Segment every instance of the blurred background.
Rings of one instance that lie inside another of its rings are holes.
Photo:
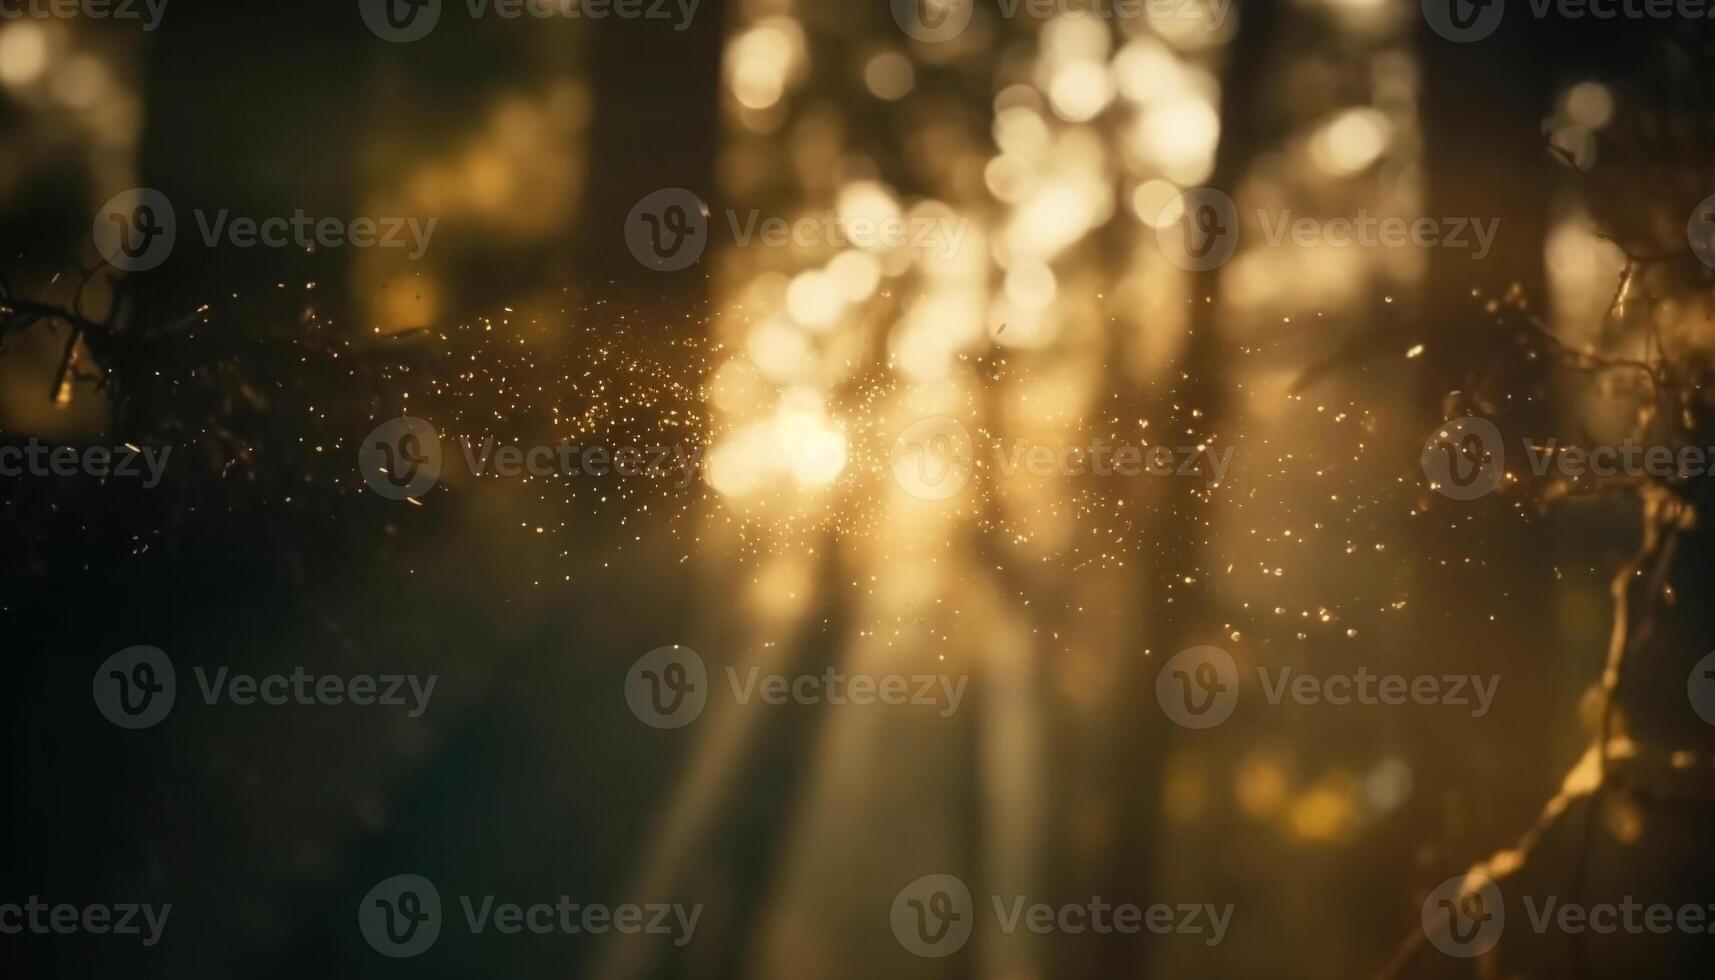
[[[1686,221],[1715,188],[1715,37],[1702,20],[1541,19],[1515,9],[1480,43],[1447,41],[1409,0],[1174,0],[1129,16],[1072,2],[1038,17],[986,0],[917,14],[972,16],[950,41],[918,41],[880,0],[703,0],[689,19],[482,16],[449,2],[431,34],[404,44],[376,36],[354,2],[171,0],[156,28],[85,17],[0,19],[0,427],[5,443],[172,445],[163,483],[0,477],[0,591],[10,743],[4,898],[174,902],[167,940],[147,950],[75,937],[0,937],[15,975],[685,977],[1684,977],[1708,975],[1708,935],[1545,937],[1513,923],[1494,953],[1461,961],[1413,941],[1429,889],[1474,867],[1522,893],[1710,904],[1715,731],[1687,707],[1686,673],[1714,647],[1703,481],[1616,486],[1537,479],[1517,461],[1497,494],[1460,504],[1427,487],[1418,457],[1442,420],[1472,411],[1539,442],[1715,444],[1706,427],[1711,272],[1687,246]],[[351,920],[374,882],[410,871],[451,896],[704,903],[694,943],[481,935],[449,926],[430,955],[395,962],[369,949]],[[411,504],[371,493],[355,462],[364,433],[403,414],[480,442],[682,444],[702,453],[695,481],[475,478],[450,453],[438,488]],[[904,884],[953,873],[983,896],[1234,905],[1227,938],[976,932],[955,956],[919,959],[895,941],[888,910]],[[971,681],[960,712],[712,702],[694,726],[661,731],[626,707],[624,678],[639,655],[678,643],[721,671],[953,674]],[[1252,686],[1226,725],[1192,732],[1162,714],[1154,681],[1167,657],[1209,643],[1254,671],[1498,675],[1495,708],[1268,706]],[[977,473],[962,495],[919,500],[889,473],[888,448],[918,418],[952,416],[986,444],[1212,446],[1234,452],[1223,480]],[[440,684],[423,718],[350,707],[200,705],[190,666],[239,672],[436,673]],[[205,246],[193,213],[399,215],[437,222],[428,250]],[[1257,213],[1498,219],[1493,249],[1270,247]],[[104,722],[88,697],[97,664],[137,643],[163,648],[179,667],[180,703],[165,725],[129,733]],[[956,252],[826,241],[742,245],[726,217],[966,221]],[[130,274],[103,266],[90,232],[104,201],[135,186],[159,190],[178,210],[178,242],[164,265]],[[709,246],[695,265],[663,273],[627,248],[633,206],[664,188],[687,188],[708,206]],[[1238,203],[1238,252],[1215,269],[1186,271],[1157,244],[1181,190],[1220,187]]]

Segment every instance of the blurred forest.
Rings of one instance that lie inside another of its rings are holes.
[[[1534,438],[1715,447],[1715,273],[1687,244],[1686,220],[1715,189],[1715,32],[1704,22],[1509,17],[1481,44],[1438,38],[1410,0],[1187,0],[1168,17],[1006,16],[989,0],[954,41],[914,41],[880,0],[703,0],[686,30],[645,19],[468,19],[456,2],[423,41],[389,45],[365,28],[352,4],[172,0],[159,30],[88,19],[0,21],[0,439],[174,446],[160,487],[0,476],[0,583],[11,738],[5,891],[174,901],[174,935],[157,948],[0,941],[11,976],[211,977],[1671,977],[1708,976],[1710,936],[1543,936],[1512,926],[1492,955],[1454,960],[1423,944],[1419,907],[1437,883],[1476,868],[1507,887],[1603,901],[1715,902],[1715,729],[1686,709],[1686,675],[1715,645],[1708,481],[1567,482],[1511,471],[1500,493],[1459,504],[1426,487],[1418,457],[1436,425],[1472,412]],[[386,961],[364,945],[351,912],[373,882],[407,870],[459,892],[707,904],[694,944],[444,935],[431,958]],[[438,673],[436,709],[419,719],[326,708],[183,710],[144,737],[106,725],[89,704],[91,671],[137,643],[231,669]],[[452,465],[419,507],[370,493],[352,459],[365,432],[405,414],[481,439],[695,444],[706,465],[691,484],[478,479]],[[1221,728],[1190,732],[1162,715],[1153,690],[1163,660],[1203,643],[1255,668],[1500,675],[1494,711],[1241,709]],[[693,647],[716,670],[946,672],[972,678],[960,714],[719,705],[684,732],[640,725],[621,694],[633,660],[671,643]],[[949,959],[913,958],[890,934],[886,911],[903,884],[930,872],[955,873],[977,893],[1235,904],[1228,939],[981,932]],[[887,446],[913,420],[945,414],[992,441],[1232,446],[1233,466],[1221,482],[986,474],[954,501],[916,500],[888,475]],[[410,215],[439,221],[430,250],[207,248],[189,231],[193,207],[260,215]],[[1267,248],[1255,212],[1498,218],[1493,250]],[[724,229],[728,211],[967,219],[956,255],[837,244],[741,248]],[[132,275],[104,266],[89,233],[100,203],[133,186],[158,189],[179,206],[180,241],[165,265]],[[640,198],[678,186],[709,203],[713,241],[696,266],[663,274],[632,258],[622,228]],[[1199,185],[1226,189],[1242,216],[1237,254],[1206,272],[1181,269],[1157,245],[1164,204]]]

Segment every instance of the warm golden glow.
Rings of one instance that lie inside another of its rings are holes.
[[[1387,150],[1391,137],[1391,126],[1386,116],[1372,109],[1356,108],[1343,112],[1312,136],[1310,147],[1312,157],[1320,168],[1331,175],[1342,176],[1358,172],[1370,166]]]
[[[41,26],[30,22],[12,23],[0,31],[0,82],[15,87],[22,87],[33,83],[42,77],[48,65],[48,41],[46,33]]]

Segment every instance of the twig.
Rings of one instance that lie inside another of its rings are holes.
[[[1657,599],[1665,592],[1667,576],[1693,507],[1679,479],[1619,477],[1599,481],[1590,489],[1574,493],[1564,482],[1540,495],[1545,502],[1565,497],[1617,493],[1636,494],[1643,511],[1643,538],[1636,553],[1617,571],[1609,586],[1615,612],[1601,682],[1600,725],[1590,746],[1512,848],[1494,854],[1468,871],[1498,881],[1525,869],[1546,837],[1571,813],[1574,803],[1585,801],[1579,845],[1573,859],[1571,889],[1575,901],[1581,902],[1588,882],[1602,806],[1615,790],[1638,791],[1628,780],[1622,786],[1614,763],[1617,714],[1631,654],[1652,636]],[[1531,334],[1548,345],[1568,368],[1591,374],[1623,370],[1641,375],[1647,381],[1649,410],[1638,423],[1646,431],[1660,418],[1673,428],[1667,435],[1680,443],[1689,440],[1684,413],[1662,403],[1673,397],[1683,409],[1684,383],[1653,320],[1648,325],[1645,359],[1621,358],[1570,347],[1534,315],[1521,317]],[[1608,324],[1624,321],[1626,304],[1643,266],[1675,257],[1629,255],[1604,319]],[[1379,980],[1395,980],[1428,945],[1422,928],[1409,933],[1374,976]],[[1590,976],[1585,936],[1571,936],[1574,976]],[[1647,568],[1649,573],[1639,585],[1637,576]]]

